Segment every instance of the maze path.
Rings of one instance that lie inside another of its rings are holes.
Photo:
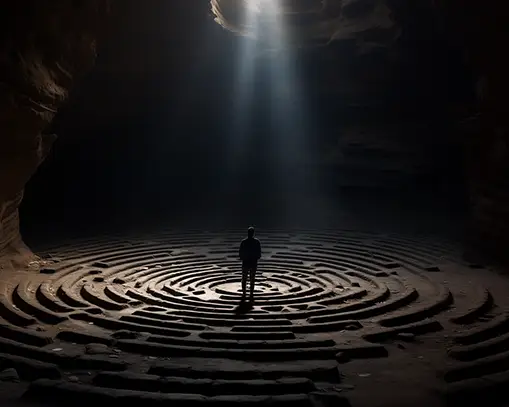
[[[125,392],[132,391],[197,394],[198,398],[180,394],[189,404],[224,403],[228,400],[213,397],[235,397],[228,402],[241,402],[242,396],[262,397],[242,399],[259,405],[269,400],[307,405],[316,397],[316,382],[338,383],[337,369],[340,363],[359,358],[390,357],[389,344],[401,334],[425,335],[459,327],[461,333],[454,335],[449,355],[455,364],[443,374],[451,400],[465,393],[461,383],[473,381],[478,371],[493,381],[504,383],[509,369],[509,358],[505,352],[509,339],[509,318],[502,314],[489,323],[480,322],[495,309],[496,302],[489,290],[478,286],[466,306],[456,302],[454,293],[435,276],[442,273],[443,265],[456,262],[453,249],[443,244],[398,236],[341,231],[270,231],[261,236],[264,256],[259,265],[254,306],[245,312],[239,312],[241,272],[236,250],[244,231],[232,230],[220,233],[194,231],[165,233],[129,238],[122,236],[76,242],[42,253],[54,264],[28,277],[18,274],[0,288],[0,365],[17,367],[25,379],[47,378],[32,384],[29,394],[43,396],[54,394],[91,393],[95,389],[105,398],[109,387]],[[261,362],[277,362],[272,371],[260,367],[236,369],[233,374],[227,369],[181,369],[161,364],[138,369],[136,364],[112,355],[113,351],[160,362],[160,358],[209,358],[251,365]],[[78,384],[59,379],[63,370],[99,370],[104,371]],[[107,356],[76,353],[79,347],[101,344]],[[288,367],[295,360],[305,363],[302,368]],[[135,392],[124,397],[137,397]]]

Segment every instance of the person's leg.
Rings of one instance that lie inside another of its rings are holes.
[[[250,299],[253,300],[254,296],[255,279],[256,271],[257,270],[256,266],[253,266],[250,270]]]
[[[248,271],[244,266],[242,269],[242,281],[241,285],[242,289],[242,297],[244,298],[246,295],[246,289],[247,281]]]

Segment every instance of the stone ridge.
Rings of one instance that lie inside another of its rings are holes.
[[[76,79],[91,68],[96,56],[95,42],[110,8],[110,0],[94,0],[79,2],[54,0],[49,8],[45,2],[24,0],[4,3],[0,20],[0,71],[2,75],[2,85],[0,89],[0,127],[2,131],[0,139],[0,269],[22,267],[37,259],[23,243],[19,231],[18,207],[22,199],[24,186],[50,150],[56,136],[43,134],[44,129],[52,119],[63,102]]]

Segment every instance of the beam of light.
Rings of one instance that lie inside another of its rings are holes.
[[[309,151],[309,143],[312,137],[317,137],[310,130],[310,112],[306,109],[302,87],[296,66],[296,61],[290,42],[291,33],[285,25],[283,11],[279,0],[244,0],[242,27],[251,35],[239,38],[239,46],[234,79],[234,94],[232,110],[232,129],[228,148],[229,152],[222,187],[221,195],[233,201],[238,201],[238,192],[245,189],[241,186],[251,180],[245,178],[245,171],[249,172],[253,169],[246,166],[253,162],[249,155],[252,141],[249,136],[265,137],[257,132],[256,128],[270,123],[270,138],[266,145],[267,153],[258,160],[260,175],[266,184],[262,189],[266,195],[255,198],[257,204],[261,205],[266,215],[279,211],[291,223],[303,213],[304,205],[321,199],[314,186],[318,185],[317,180],[310,180],[306,165],[310,163],[312,155]],[[260,79],[259,70],[266,72],[262,90],[255,84],[255,78]],[[253,111],[259,113],[265,109],[265,117],[254,117]],[[315,206],[309,210],[314,213],[319,212]],[[254,101],[263,103],[256,106]]]
[[[221,190],[218,195],[226,197],[226,203],[235,200],[235,196],[242,182],[242,174],[245,168],[247,155],[249,151],[249,145],[253,118],[252,115],[255,86],[257,42],[255,37],[258,33],[258,21],[256,8],[250,7],[243,7],[244,14],[242,24],[245,30],[252,33],[251,35],[238,37],[238,48],[236,53],[238,57],[235,63],[234,71],[233,96],[231,108],[231,128],[229,140],[227,147],[227,160],[223,163],[224,175]]]
[[[308,113],[304,107],[301,91],[301,85],[295,69],[294,56],[289,43],[289,32],[278,9],[279,5],[277,0],[265,4],[266,12],[262,15],[265,22],[266,37],[269,41],[268,46],[272,51],[268,58],[269,88],[270,112],[273,136],[271,141],[275,156],[275,160],[273,169],[279,192],[279,204],[284,215],[292,222],[295,217],[295,213],[302,202],[300,195],[304,185],[301,176],[305,150],[303,143],[306,136],[307,117]]]
[[[253,95],[255,71],[255,58],[257,45],[256,40],[250,37],[243,37],[239,38],[240,48],[238,53],[239,57],[237,64],[236,74],[234,86],[233,129],[232,146],[235,147],[233,151],[236,157],[240,153],[239,149],[246,146],[242,136],[246,133],[250,117],[249,113]],[[258,32],[258,21],[256,15],[256,10],[246,6],[244,18],[245,24],[253,33],[256,36]]]
[[[280,194],[280,204],[288,221],[294,225],[297,220],[304,221],[310,220],[311,214],[320,214],[324,216],[331,211],[330,203],[320,188],[320,178],[317,170],[318,164],[313,153],[313,144],[318,136],[313,130],[313,126],[310,109],[306,104],[302,80],[299,75],[298,60],[291,43],[293,33],[285,23],[280,0],[265,1],[261,0],[264,11],[260,16],[265,23],[262,29],[268,42],[268,47],[273,51],[268,59],[270,111],[273,135],[271,141],[275,159],[273,170]]]

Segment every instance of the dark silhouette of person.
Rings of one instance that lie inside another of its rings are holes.
[[[254,237],[255,230],[254,227],[248,227],[248,237],[241,242],[239,250],[239,256],[242,261],[242,299],[244,299],[246,295],[246,288],[248,273],[250,278],[250,301],[252,302],[254,298],[254,293],[255,277],[257,269],[257,265],[258,261],[261,257],[261,245],[259,240]]]

